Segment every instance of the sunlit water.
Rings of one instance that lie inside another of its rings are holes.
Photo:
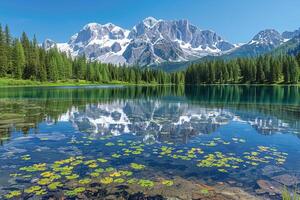
[[[284,185],[291,189],[300,183],[300,93],[300,87],[289,87],[205,86],[188,88],[180,87],[108,87],[0,88],[0,198],[16,198],[27,199],[32,197],[44,199],[62,197],[87,199],[113,197],[134,199],[133,195],[139,192],[160,199],[171,196],[174,189],[189,193],[187,189],[180,186],[184,180],[214,186],[220,184],[230,187],[239,187],[257,197],[275,199],[280,198],[280,193]],[[209,191],[205,188],[200,191],[203,195],[209,195]],[[264,188],[266,184],[271,187]]]

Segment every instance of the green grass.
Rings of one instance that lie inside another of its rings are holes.
[[[88,81],[84,80],[74,80],[72,79],[64,81],[50,82],[43,82],[31,80],[14,79],[10,78],[0,78],[0,87],[9,87],[28,86],[74,86],[93,85],[134,85],[151,86],[160,85],[155,82],[151,83],[141,82],[137,84],[135,83],[131,83],[119,81],[113,81],[105,83],[101,83]]]
[[[282,200],[300,200],[300,195],[298,194],[297,193],[295,189],[294,192],[291,194],[286,187],[285,187],[282,192]]]

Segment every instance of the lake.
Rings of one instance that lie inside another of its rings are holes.
[[[177,86],[155,87],[113,86],[0,88],[0,199],[58,199],[62,197],[69,199],[226,199],[280,199],[284,187],[291,191],[300,184],[300,86],[223,86],[195,86],[191,87]]]

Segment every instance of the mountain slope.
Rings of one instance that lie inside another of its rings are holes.
[[[197,27],[189,23],[189,20],[176,20],[170,21],[162,20],[158,20],[152,17],[148,17],[136,25],[130,30],[124,29],[111,23],[105,24],[90,23],[85,26],[77,33],[72,36],[68,43],[56,43],[51,40],[46,40],[42,46],[47,49],[52,48],[55,46],[62,51],[70,53],[73,57],[82,56],[84,55],[91,60],[97,60],[103,62],[117,64],[122,64],[147,66],[167,62],[177,62],[193,60],[209,55],[217,55],[234,48],[234,45],[226,41],[214,32],[209,30],[201,30]]]

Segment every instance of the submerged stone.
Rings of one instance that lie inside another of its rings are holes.
[[[300,183],[300,181],[298,177],[292,175],[286,174],[282,174],[284,175],[280,175],[278,176],[272,177],[272,179],[280,183],[281,183],[286,186],[295,186]]]

